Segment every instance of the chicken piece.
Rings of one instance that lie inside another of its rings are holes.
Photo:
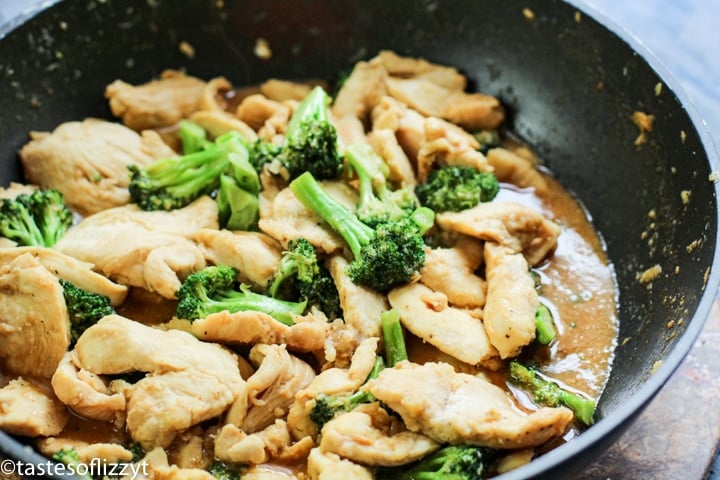
[[[247,398],[237,400],[246,404],[248,409],[243,414],[241,406],[233,407],[228,417],[228,422],[240,426],[245,433],[253,433],[264,429],[273,423],[276,419],[285,417],[297,393],[308,385],[315,375],[314,370],[305,362],[289,354],[284,345],[274,345],[256,344],[250,352],[250,360],[257,369],[247,382]]]
[[[85,262],[92,263],[96,271],[123,285],[138,287],[158,294],[168,299],[174,299],[183,279],[188,275],[205,267],[205,258],[200,248],[189,238],[202,228],[217,228],[217,205],[210,197],[202,197],[186,207],[168,212],[162,211],[145,212],[134,205],[109,209],[87,218],[67,233],[54,247],[59,251]]]
[[[91,441],[75,438],[71,434],[66,436],[64,431],[60,436],[56,436],[40,439],[36,442],[39,452],[46,456],[51,457],[60,450],[73,448],[77,451],[79,460],[86,464],[90,464],[95,458],[108,463],[126,463],[132,461],[133,454],[122,445],[118,443],[107,442],[103,441]]]
[[[297,107],[298,103],[291,100],[287,100],[265,121],[263,125],[258,131],[258,135],[263,141],[277,145],[282,144],[286,132],[291,118]]]
[[[532,267],[542,262],[557,245],[557,238],[561,232],[560,226],[532,208],[515,202],[489,202],[479,204],[475,207],[459,212],[444,212],[437,215],[435,220],[440,228],[465,234],[479,239],[497,243],[508,248],[513,252],[523,254]]]
[[[305,480],[305,478],[302,474],[296,475],[291,468],[279,468],[275,465],[255,465],[243,470],[242,480]]]
[[[382,98],[376,107],[372,110],[372,130],[391,129],[395,134],[398,142],[412,163],[416,162],[425,134],[425,117],[418,112],[408,107],[404,104],[388,96]]]
[[[377,105],[385,94],[386,88],[387,72],[378,60],[368,62],[360,61],[355,64],[350,75],[345,81],[337,94],[332,107],[332,112],[336,117],[353,116],[365,122],[373,108]]]
[[[250,126],[253,130],[258,131],[264,126],[269,119],[277,115],[290,118],[288,105],[269,99],[265,95],[257,93],[245,97],[237,108],[235,114],[238,119]]]
[[[356,117],[350,115],[338,118],[334,118],[331,120],[336,129],[338,136],[338,140],[342,149],[357,143],[367,143],[367,140],[362,122]]]
[[[262,233],[207,229],[201,229],[192,237],[200,246],[206,260],[209,264],[231,266],[239,271],[239,282],[250,282],[258,286],[265,288],[274,275],[282,255],[280,244],[271,237]]]
[[[202,126],[208,133],[211,138],[216,138],[228,132],[237,132],[244,138],[249,141],[254,141],[258,138],[256,132],[246,123],[227,112],[215,110],[202,110],[194,113],[190,116],[190,120]]]
[[[127,167],[131,165],[145,166],[160,158],[173,157],[177,154],[164,143],[156,132],[146,131],[140,134],[122,125],[98,119],[87,119],[81,122],[77,121],[63,123],[52,132],[31,132],[31,141],[20,150],[20,156],[26,177],[33,183],[45,189],[53,188],[61,192],[69,207],[83,216],[91,215],[97,212],[129,203],[130,199],[128,188],[130,177]]]
[[[552,408],[546,407],[527,413],[521,411],[505,391],[482,378],[463,373],[456,373],[450,365],[443,363],[426,363],[422,365],[402,362],[394,368],[381,371],[378,378],[370,382],[369,391],[379,400],[385,403],[402,417],[408,429],[414,432],[422,432],[438,442],[456,444],[469,444],[501,449],[511,449],[538,446],[563,434],[573,419],[572,411],[564,407]]]
[[[127,287],[114,283],[102,275],[92,271],[92,264],[86,263],[52,249],[51,248],[32,247],[20,247],[9,249],[0,249],[0,265],[7,264],[17,257],[28,254],[35,258],[48,270],[59,278],[72,283],[78,287],[94,293],[108,297],[112,306],[116,307],[123,303],[128,293]]]
[[[400,145],[394,132],[387,128],[374,130],[368,134],[368,140],[377,154],[383,158],[389,169],[388,180],[396,183],[402,186],[413,186],[417,184],[413,165],[405,152]]]
[[[11,182],[8,187],[0,187],[0,201],[3,199],[12,199],[16,198],[20,194],[30,195],[37,190],[37,186],[33,185],[24,184],[15,182]]]
[[[285,188],[276,195],[272,202],[272,206],[265,211],[261,210],[259,229],[277,240],[286,248],[291,240],[303,238],[328,255],[344,248],[345,244],[344,240],[328,226],[324,222],[321,218],[306,208],[295,196],[289,188]],[[357,193],[348,185],[344,182],[334,181],[320,182],[326,192],[353,212],[357,201]]]
[[[297,462],[306,459],[314,443],[308,436],[293,444],[285,421],[279,419],[261,431],[248,435],[235,425],[227,424],[221,428],[215,439],[215,455],[218,459],[235,463],[250,464],[257,464],[266,463],[271,459],[284,462]]]
[[[54,393],[60,401],[80,416],[91,419],[109,422],[116,422],[123,416],[126,406],[126,399],[122,392],[111,390],[102,378],[78,366],[79,361],[72,352],[66,353],[52,377],[51,383]]]
[[[389,74],[394,77],[420,79],[429,81],[439,86],[452,90],[464,90],[467,83],[466,77],[453,67],[445,66],[432,63],[424,59],[399,56],[395,52],[384,50],[379,53],[377,57]]]
[[[70,344],[70,330],[67,310],[62,287],[57,278],[34,257],[29,254],[23,254],[7,263],[0,265],[0,357],[4,371],[14,374],[48,378],[52,375]]]
[[[190,468],[206,468],[211,465],[214,458],[211,451],[211,443],[216,431],[213,429],[211,434],[207,435],[200,426],[196,426],[177,435],[173,442],[168,449],[169,458],[169,462],[183,469]]]
[[[494,358],[499,354],[491,344],[482,321],[468,311],[448,306],[447,296],[440,292],[435,292],[418,282],[397,288],[389,292],[388,296],[391,306],[399,312],[402,324],[412,333],[443,352],[470,365],[483,365],[489,367],[495,366]]]
[[[361,387],[374,367],[379,338],[369,338],[362,341],[353,354],[350,367],[346,369],[334,367],[326,369],[313,378],[309,385],[297,393],[287,418],[288,426],[294,438],[299,439],[306,437],[316,438],[318,433],[317,425],[310,418],[310,414],[314,405],[314,399],[318,394],[335,395],[345,393],[353,393]]]
[[[110,107],[114,116],[121,118],[123,123],[130,128],[136,130],[159,128],[171,126],[198,110],[205,91],[206,83],[199,79],[174,70],[166,70],[161,73],[160,78],[138,86],[134,86],[117,79],[105,88],[105,96],[109,101]]]
[[[487,241],[485,245],[486,273],[488,289],[484,315],[484,325],[491,343],[496,348],[503,359],[516,356],[524,346],[533,341],[536,335],[535,322],[535,315],[540,304],[537,291],[534,287],[534,281],[528,272],[529,268],[525,259],[521,254],[509,252],[507,248]]]
[[[218,112],[227,110],[227,103],[226,96],[233,91],[233,87],[229,80],[224,77],[215,77],[208,81],[205,85],[197,107],[199,111],[214,111]]]
[[[310,480],[337,480],[341,479],[364,480],[374,480],[374,476],[368,468],[348,460],[344,459],[333,453],[325,452],[318,448],[313,448],[309,454],[307,462],[307,472]]]
[[[148,451],[144,458],[131,466],[136,469],[125,475],[121,480],[217,480],[214,476],[204,469],[196,468],[183,468],[176,465],[170,465],[167,453],[160,446]]]
[[[486,172],[493,170],[483,154],[477,150],[478,146],[477,140],[465,131],[453,124],[439,118],[429,117],[424,122],[424,135],[417,156],[417,171],[418,182],[422,183],[426,181],[429,174],[434,167],[436,163],[442,166],[463,166]]]
[[[159,330],[117,315],[112,315],[104,318],[86,330],[78,340],[75,349],[80,367],[96,374],[117,374],[136,371],[147,372],[146,376],[125,390],[127,406],[127,427],[134,440],[139,442],[146,450],[156,446],[167,447],[178,432],[223,413],[245,390],[245,384],[239,372],[236,356],[228,350],[218,345],[202,342],[186,332]]]
[[[479,262],[474,261],[477,254],[468,253],[469,249],[454,248],[440,248],[430,249],[426,255],[426,260],[421,270],[421,282],[436,291],[444,293],[447,297],[450,304],[460,308],[482,308],[485,303],[487,284],[483,279],[474,273],[479,266]],[[472,238],[475,250],[482,253],[482,243]]]
[[[262,312],[250,311],[242,311],[234,313],[223,311],[194,321],[191,326],[190,331],[197,337],[205,341],[217,342],[225,344],[233,344],[250,345],[258,343],[285,345],[291,350],[302,352],[310,352],[322,350],[328,326],[326,317],[311,314],[304,317],[295,317],[296,322],[293,326],[288,326],[276,320],[269,315]]]
[[[461,90],[450,89],[423,78],[400,79],[394,76],[386,79],[386,85],[388,94],[424,115],[443,118],[470,131],[486,129],[495,129],[504,121],[505,115],[504,109],[496,97],[479,93],[466,93]]]
[[[345,325],[358,333],[358,337],[361,341],[367,338],[380,336],[380,314],[388,309],[388,304],[385,296],[365,286],[355,284],[346,273],[348,262],[345,258],[339,255],[335,255],[328,261],[328,268],[338,290]]]
[[[260,85],[260,92],[270,100],[281,102],[288,100],[302,101],[310,92],[314,85],[311,83],[301,83],[275,79],[269,79]]]
[[[56,435],[62,431],[68,420],[68,412],[64,405],[52,394],[52,390],[35,382],[20,377],[10,381],[7,385],[0,389],[0,429],[9,434],[31,437]]]
[[[439,447],[438,443],[423,434],[405,430],[398,431],[387,413],[378,407],[373,415],[359,409],[336,416],[325,425],[322,430],[320,446],[321,451],[333,453],[355,462],[370,466],[397,466],[413,462],[431,453]]]
[[[503,148],[492,148],[487,152],[486,157],[488,162],[493,168],[493,172],[499,181],[513,184],[522,188],[530,187],[540,194],[546,192],[548,188],[546,180],[533,163],[526,158],[510,150]]]

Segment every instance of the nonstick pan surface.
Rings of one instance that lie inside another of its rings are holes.
[[[502,478],[572,478],[624,430],[662,386],[687,353],[707,317],[718,283],[718,221],[717,186],[709,177],[718,167],[717,153],[691,105],[672,78],[640,44],[593,19],[590,13],[558,0],[353,1],[210,0],[73,0],[45,5],[0,37],[0,185],[23,179],[16,151],[27,141],[29,130],[50,130],[61,122],[93,116],[110,118],[103,87],[118,78],[134,83],[144,82],[166,68],[181,68],[204,79],[224,75],[236,86],[253,84],[269,77],[293,79],[334,79],[358,60],[371,57],[383,48],[458,67],[473,81],[471,88],[498,96],[509,112],[508,127],[537,151],[549,170],[582,201],[603,237],[618,279],[620,332],[614,369],[598,408],[598,422],[578,438]],[[8,457],[39,462],[46,460],[12,437],[1,434],[0,448]],[[645,144],[635,145],[638,129],[630,119],[635,110],[655,115],[655,122]],[[637,274],[658,263],[663,273],[651,285],[638,283]],[[258,37],[269,41],[272,58],[263,60],[252,53]],[[184,41],[193,46],[196,55],[189,59],[177,46]],[[689,202],[683,202],[683,191],[690,191]]]

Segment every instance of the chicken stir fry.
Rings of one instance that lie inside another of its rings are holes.
[[[0,429],[25,438],[42,453],[60,462],[143,462],[151,478],[235,479],[268,478],[306,480],[424,478],[442,470],[464,480],[492,477],[503,458],[531,458],[589,426],[612,360],[615,304],[600,300],[587,307],[565,301],[568,292],[581,287],[612,298],[613,281],[601,249],[585,248],[583,264],[607,273],[605,284],[563,285],[561,273],[575,253],[564,250],[563,232],[588,226],[587,219],[567,216],[554,203],[573,201],[551,177],[537,169],[538,159],[504,130],[505,110],[498,97],[467,90],[468,78],[455,68],[384,51],[358,63],[337,90],[328,85],[271,79],[254,88],[236,89],[227,78],[203,79],[170,69],[141,86],[116,79],[104,92],[115,120],[73,119],[49,132],[35,132],[19,153],[28,182],[0,189]],[[570,354],[585,355],[596,380],[548,373]],[[571,327],[588,321],[605,322],[608,334],[580,352]],[[589,246],[597,239],[591,228],[582,228]]]

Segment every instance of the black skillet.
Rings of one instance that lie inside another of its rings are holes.
[[[503,478],[571,478],[608,446],[646,405],[682,360],[702,327],[718,285],[716,241],[718,234],[717,188],[708,175],[717,168],[717,155],[707,133],[675,82],[638,43],[607,28],[573,6],[557,0],[395,0],[391,1],[227,0],[71,0],[41,9],[0,34],[0,185],[23,178],[16,154],[32,129],[47,130],[66,120],[110,116],[102,95],[105,85],[118,77],[133,83],[146,81],[165,68],[182,68],[205,79],[223,74],[237,86],[255,83],[269,77],[334,79],[356,61],[386,49],[459,67],[474,81],[471,87],[499,97],[508,109],[510,129],[535,148],[555,175],[582,200],[603,236],[618,277],[621,325],[615,367],[599,406],[597,424],[576,439]],[[43,463],[44,459],[16,439],[0,433],[0,448],[8,457]],[[646,144],[634,145],[638,130],[630,118],[635,110],[655,115],[655,124]],[[663,273],[649,286],[636,281],[638,272],[659,263]],[[273,57],[263,61],[252,53],[258,37],[268,40]],[[184,40],[194,48],[194,58],[186,57],[177,46]],[[689,203],[681,201],[681,191],[691,191]]]

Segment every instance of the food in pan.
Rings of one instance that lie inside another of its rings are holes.
[[[0,429],[24,437],[42,453],[61,462],[145,462],[150,478],[425,478],[487,478],[514,468],[574,437],[594,422],[596,405],[611,367],[617,331],[615,282],[601,240],[578,201],[545,170],[531,150],[506,130],[504,108],[494,96],[466,92],[467,78],[455,68],[386,51],[356,64],[343,83],[306,83],[272,79],[254,87],[235,88],[226,78],[204,80],[172,70],[141,86],[115,81],[104,91],[116,120],[70,119],[50,132],[35,132],[19,153],[28,183],[3,188],[0,210],[0,354],[4,384],[0,390]]]

